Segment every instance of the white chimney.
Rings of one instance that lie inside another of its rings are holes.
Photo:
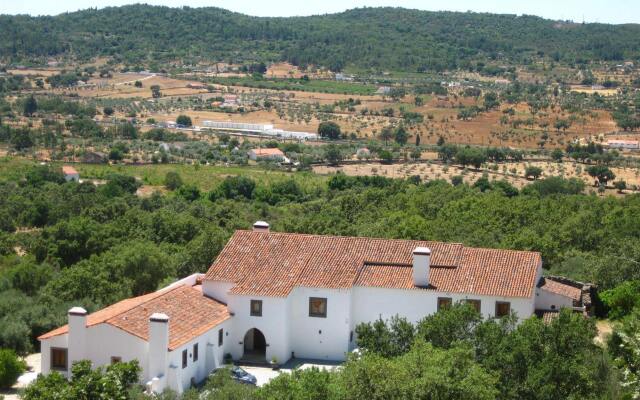
[[[149,323],[149,337],[148,360],[148,365],[149,379],[166,377],[167,373],[167,356],[169,344],[169,318],[166,314],[160,313],[155,313],[150,316]],[[160,379],[161,382],[166,382],[166,379]]]
[[[81,307],[73,307],[68,312],[68,369],[70,372],[70,368],[75,361],[79,361],[87,358],[85,353],[86,349],[86,341],[87,311]]]
[[[270,231],[270,227],[268,223],[264,221],[256,221],[253,225],[253,231],[256,232],[268,232]]]
[[[426,247],[416,247],[413,252],[413,262],[412,271],[413,281],[415,286],[425,287],[429,285],[430,264],[431,250]]]

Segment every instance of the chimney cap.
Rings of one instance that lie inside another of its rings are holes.
[[[84,308],[77,306],[72,308],[68,311],[69,316],[70,315],[81,316],[85,316],[87,315],[87,311]]]
[[[150,321],[153,322],[163,322],[165,323],[169,321],[169,318],[166,314],[162,313],[153,313],[150,317]]]
[[[431,255],[431,249],[427,247],[416,247],[413,252],[414,255]]]
[[[253,228],[256,229],[269,229],[270,224],[264,221],[257,221],[253,224]]]

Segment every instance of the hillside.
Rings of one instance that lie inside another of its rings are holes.
[[[525,64],[532,59],[541,57],[566,62],[608,61],[640,58],[640,25],[580,24],[547,20],[538,17],[471,13],[432,12],[394,8],[361,8],[335,14],[305,17],[279,18],[252,17],[216,8],[173,8],[143,5],[128,6],[86,10],[54,16],[0,16],[0,58],[6,62],[17,62],[63,56],[85,59],[97,56],[110,56],[129,64],[148,64],[181,58],[186,61],[209,60],[234,61],[270,61],[285,60],[297,64],[317,64],[339,70],[345,67],[390,69],[410,71],[460,68],[471,69],[478,67],[477,63]]]

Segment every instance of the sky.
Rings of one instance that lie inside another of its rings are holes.
[[[52,15],[89,8],[98,8],[143,2],[149,4],[177,7],[187,5],[193,7],[215,6],[242,13],[257,16],[297,16],[340,12],[350,8],[363,7],[394,6],[436,11],[469,11],[499,13],[536,15],[550,19],[608,23],[640,23],[640,0],[445,0],[280,0],[126,0],[103,0],[99,1],[85,0],[0,0],[0,14]]]

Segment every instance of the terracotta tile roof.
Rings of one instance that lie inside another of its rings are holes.
[[[550,324],[553,320],[559,316],[559,311],[538,310],[534,311],[538,317],[542,319],[545,324]]]
[[[573,299],[575,301],[580,301],[582,294],[582,290],[579,288],[558,282],[551,279],[543,278],[539,286],[540,288],[549,292],[553,293]]]
[[[214,327],[231,317],[226,305],[203,295],[200,287],[179,286],[169,290],[161,291],[122,301],[92,314],[88,316],[87,325],[91,326],[101,323],[106,323],[121,329],[144,340],[148,340],[149,334],[149,318],[154,312],[163,313],[169,316],[169,350],[173,350]],[[41,340],[69,332],[68,326],[66,325],[37,338]]]
[[[411,277],[412,252],[417,247],[428,247],[432,250],[431,263],[431,288],[441,291],[506,296],[504,297],[530,297],[533,293],[537,269],[541,261],[539,253],[507,250],[466,248],[460,244],[425,241],[326,236],[301,234],[236,231],[207,273],[205,280],[235,282],[229,293],[282,297],[287,296],[295,286],[344,289],[355,285],[410,289],[414,288]]]
[[[284,156],[284,154],[280,149],[276,148],[255,148],[257,149],[252,149],[252,150],[256,156]]]
[[[74,174],[78,174],[78,172],[71,166],[63,166],[62,168],[63,174],[68,175]]]

